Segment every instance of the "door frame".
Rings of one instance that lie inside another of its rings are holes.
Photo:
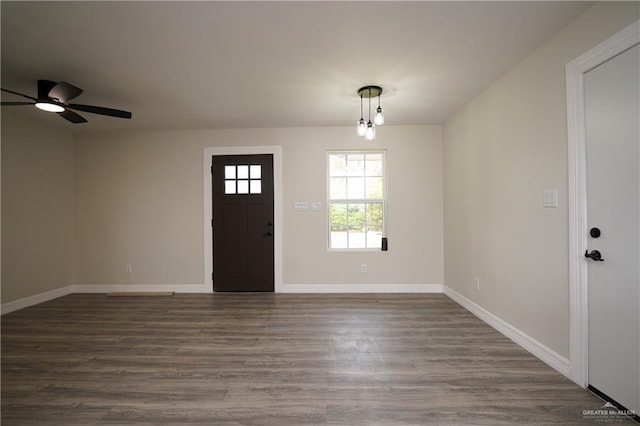
[[[586,140],[585,97],[584,92],[584,74],[615,56],[640,43],[640,21],[636,21],[566,65],[567,115],[568,145],[568,202],[569,224],[569,247],[570,337],[569,378],[585,389],[588,384],[588,285],[587,266],[583,254],[587,248],[586,158],[585,152]]]
[[[204,286],[213,293],[213,232],[211,224],[212,217],[212,193],[211,158],[214,156],[268,154],[273,155],[274,219],[274,292],[282,292],[282,243],[283,239],[282,202],[282,146],[247,146],[225,147],[205,147],[203,151],[203,224],[204,246]]]

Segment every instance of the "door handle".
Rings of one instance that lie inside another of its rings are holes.
[[[270,231],[267,232],[262,234],[262,236],[273,236],[273,233]]]
[[[585,257],[588,258],[592,259],[594,261],[603,261],[605,260],[601,257],[601,253],[597,250],[593,250],[590,254],[588,250],[586,250],[585,253]]]

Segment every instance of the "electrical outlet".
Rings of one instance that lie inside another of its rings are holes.
[[[132,264],[127,264],[126,263],[125,268],[126,273],[131,273],[133,272],[133,268]]]
[[[361,273],[367,273],[368,271],[368,269],[367,264],[361,264]]]
[[[474,278],[474,287],[475,291],[480,291],[480,281],[478,277]]]

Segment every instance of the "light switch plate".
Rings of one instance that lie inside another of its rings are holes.
[[[544,190],[543,197],[543,207],[546,208],[557,208],[558,206],[558,194],[557,190]]]
[[[311,204],[311,209],[314,211],[320,211],[321,209],[321,202],[317,201],[313,201]]]
[[[295,201],[294,204],[294,210],[299,211],[308,211],[309,209],[309,203],[305,201]]]

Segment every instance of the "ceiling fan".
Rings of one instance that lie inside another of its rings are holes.
[[[65,119],[73,123],[86,123],[86,119],[72,110],[76,110],[86,112],[108,116],[129,119],[132,117],[132,113],[126,111],[96,106],[68,103],[67,102],[75,98],[81,94],[84,90],[65,82],[61,82],[57,83],[49,80],[38,80],[38,93],[37,98],[10,90],[2,88],[0,90],[9,93],[29,99],[32,102],[1,102],[1,106],[29,105],[33,105],[42,110],[50,112],[55,112]]]

